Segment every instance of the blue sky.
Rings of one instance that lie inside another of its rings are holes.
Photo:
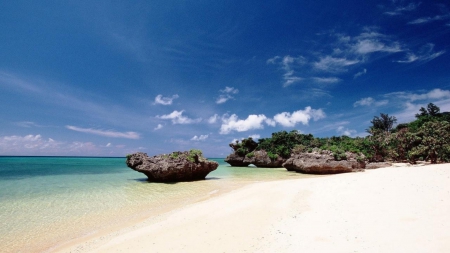
[[[272,132],[297,130],[320,137],[345,135],[364,136],[372,118],[380,113],[396,116],[399,123],[412,121],[420,107],[432,102],[440,106],[441,111],[450,111],[450,5],[448,1],[371,0],[313,1],[113,1],[19,1],[0,2],[0,155],[40,155],[119,156],[138,151],[153,155],[194,148],[202,149],[206,157],[224,157],[231,152],[228,144],[234,140],[249,137],[270,137]]]

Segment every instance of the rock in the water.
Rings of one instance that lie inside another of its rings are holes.
[[[302,173],[311,174],[332,174],[352,172],[360,171],[364,171],[365,166],[365,162],[358,162],[355,155],[351,153],[346,153],[347,157],[347,160],[336,161],[331,151],[320,151],[322,152],[302,153],[292,154],[291,156],[283,165],[287,170],[294,171]]]
[[[232,166],[241,167],[246,167],[251,163],[245,162],[244,161],[245,157],[244,156],[240,156],[234,152],[226,157],[224,161],[228,163]]]
[[[181,152],[176,152],[166,155],[159,155],[150,157],[145,153],[139,152],[127,156],[127,160],[126,162],[127,166],[136,171],[143,173],[147,176],[149,181],[158,182],[171,182],[188,181],[201,180],[205,179],[207,175],[218,167],[218,163],[214,161],[209,161],[203,157],[200,151],[193,150],[189,151]]]
[[[272,159],[270,158],[265,150],[260,150],[252,152],[253,155],[249,157],[245,157],[244,161],[242,162],[255,165],[256,167],[269,168],[281,168],[284,161],[286,160],[279,156],[276,157],[278,158]]]

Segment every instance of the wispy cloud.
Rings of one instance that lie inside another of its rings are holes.
[[[326,83],[336,83],[341,81],[340,76],[349,71],[368,62],[372,54],[389,55],[407,50],[404,45],[388,36],[378,32],[378,28],[370,27],[365,27],[358,35],[354,36],[334,32],[318,35],[322,36],[327,35],[336,41],[328,43],[321,49],[314,52],[310,52],[308,57],[303,56],[293,57],[289,55],[283,57],[276,56],[267,60],[267,64],[274,64],[279,66],[283,71],[283,86],[286,87],[296,83],[312,84],[308,80],[312,81],[317,84]],[[322,72],[329,74],[333,74],[335,76],[324,78],[318,78],[316,74]],[[354,73],[354,78],[358,77],[366,73],[367,69],[362,72]],[[328,51],[330,53],[323,53]]]
[[[413,11],[413,10],[417,9],[417,7],[422,3],[418,2],[420,3],[410,3],[407,5],[403,5],[397,6],[392,10],[384,12],[385,15],[394,16],[401,15],[405,12]]]
[[[314,68],[315,68],[322,71],[335,73],[339,72],[343,72],[347,71],[347,67],[353,65],[354,65],[360,62],[359,60],[351,60],[344,58],[338,58],[330,56],[324,56],[326,57],[321,57],[319,61],[313,63]]]
[[[79,132],[97,135],[116,138],[138,139],[140,138],[140,134],[135,132],[120,132],[108,130],[101,130],[89,128],[84,128],[73,126],[67,125],[66,127],[67,129]]]
[[[367,73],[367,69],[363,69],[363,70],[359,72],[354,75],[354,79],[355,79],[361,76],[366,74]]]
[[[163,125],[162,124],[158,124],[154,129],[154,131],[156,131],[163,128]]]
[[[172,121],[172,124],[191,124],[200,122],[202,119],[200,118],[196,119],[192,119],[188,117],[183,115],[184,110],[180,111],[178,111],[176,110],[171,113],[166,115],[159,116],[159,115],[155,117],[162,119],[167,119]]]
[[[162,95],[158,95],[155,97],[154,104],[169,105],[171,105],[173,102],[173,100],[178,98],[180,97],[176,94],[171,97],[163,97]]]
[[[190,139],[193,141],[204,141],[210,136],[208,135],[202,135],[198,136],[196,135]]]
[[[301,66],[307,63],[307,59],[303,56],[293,57],[289,55],[283,56],[285,57],[276,56],[272,58],[267,60],[267,64],[275,64],[281,66],[281,68],[284,72],[283,76],[284,84],[283,82],[283,87],[287,87],[295,83],[301,82],[305,79],[296,75],[294,70],[293,68]]]
[[[226,86],[225,89],[219,91],[222,93],[216,100],[217,105],[218,104],[222,104],[228,101],[229,100],[235,98],[231,95],[239,93],[239,90],[233,87],[230,87]]]
[[[434,89],[428,92],[424,93],[401,92],[396,92],[383,95],[386,97],[393,97],[399,99],[410,101],[410,102],[422,100],[432,100],[449,99],[450,97],[450,90],[444,90],[437,88],[439,89]]]
[[[444,54],[445,52],[444,50],[437,52],[434,51],[434,44],[430,43],[429,43],[425,45],[416,53],[408,52],[406,56],[405,55],[405,59],[396,61],[396,62],[401,63],[402,63],[425,62],[430,61]]]
[[[84,118],[93,118],[98,121],[108,122],[117,125],[126,125],[136,117],[139,113],[134,113],[134,110],[129,110],[115,103],[110,102],[108,98],[99,96],[79,89],[74,88],[65,84],[50,80],[44,80],[39,77],[29,77],[19,74],[2,71],[0,69],[0,88],[5,88],[13,91],[21,95],[30,97],[41,103],[53,105],[66,109],[72,110],[73,114],[70,116],[75,116],[75,112],[79,112],[78,116]]]
[[[357,101],[353,104],[354,107],[363,106],[381,106],[385,105],[389,103],[389,100],[384,100],[378,101],[374,99],[371,97],[366,97],[368,98],[363,98]]]
[[[314,78],[310,78],[315,82],[317,83],[330,84],[337,83],[343,81],[339,78],[335,77],[312,77]]]
[[[44,127],[44,126],[34,123],[36,122],[27,121],[23,121],[21,122],[16,122],[14,123],[16,126],[28,128],[33,127]]]
[[[446,14],[444,15],[437,15],[433,17],[422,17],[409,22],[408,23],[408,24],[415,25],[424,24],[436,21],[448,19],[450,18],[450,14]]]

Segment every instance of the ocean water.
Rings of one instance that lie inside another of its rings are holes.
[[[269,169],[250,167],[245,168],[231,167],[221,159],[209,159],[219,162],[219,168],[208,175],[206,180],[192,182],[170,183],[149,183],[145,175],[129,169],[125,163],[125,158],[91,158],[69,157],[0,157],[0,252],[47,252],[78,238],[86,238],[110,229],[142,220],[146,218],[228,192],[253,182],[300,178],[309,176],[288,172],[284,169]]]

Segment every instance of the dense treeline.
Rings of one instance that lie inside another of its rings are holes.
[[[328,150],[332,151],[336,160],[346,160],[345,152],[351,152],[360,154],[360,159],[364,159],[370,162],[395,161],[409,162],[414,163],[419,160],[430,161],[431,163],[446,162],[450,162],[450,112],[445,112],[441,113],[440,108],[431,103],[425,108],[421,108],[418,114],[414,115],[417,119],[409,123],[399,124],[394,128],[397,121],[396,117],[381,113],[379,117],[375,116],[371,122],[372,125],[367,129],[369,136],[352,138],[347,136],[324,138],[317,138],[310,134],[305,135],[300,133],[296,130],[290,132],[284,131],[273,133],[271,138],[260,138],[257,143],[251,138],[244,139],[230,144],[230,147],[240,156],[252,157],[255,150],[265,150],[271,159],[275,159],[279,156],[283,158],[289,158],[291,153],[304,152],[311,152],[315,150]]]

